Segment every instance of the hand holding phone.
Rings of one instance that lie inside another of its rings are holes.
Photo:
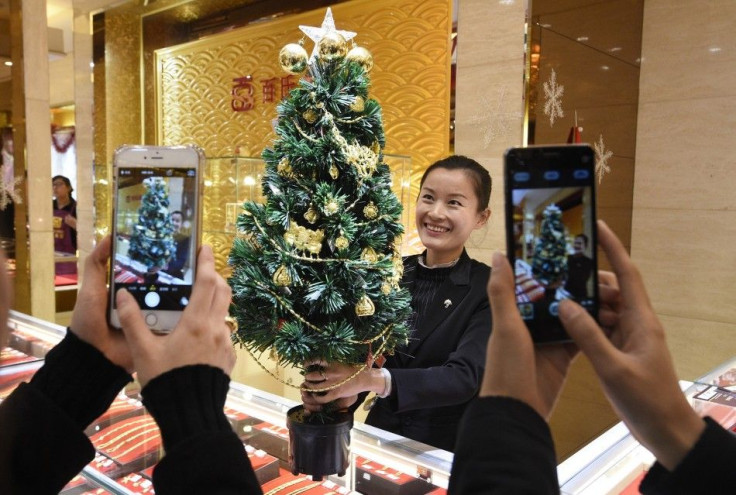
[[[538,146],[508,149],[505,155],[505,203],[507,254],[514,272],[517,306],[536,343],[566,342],[570,340],[558,318],[559,301],[569,298],[574,299],[596,318],[598,311],[597,242],[595,205],[594,152],[588,145],[562,145],[558,146]]]
[[[190,298],[196,270],[196,254],[200,237],[200,214],[201,172],[204,162],[202,150],[192,146],[159,147],[155,146],[122,146],[116,150],[113,160],[114,193],[112,258],[110,280],[109,322],[116,328],[120,327],[115,294],[122,287],[126,288],[142,309],[145,323],[155,332],[167,332],[174,328]]]

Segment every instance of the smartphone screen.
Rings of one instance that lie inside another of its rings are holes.
[[[596,318],[598,311],[597,249],[595,194],[594,153],[590,147],[583,145],[542,146],[509,149],[505,155],[506,230],[508,256],[514,270],[517,306],[535,341],[539,343],[563,342],[571,340],[562,327],[558,318],[559,301],[568,298],[575,300]]]
[[[156,160],[156,153],[146,155],[145,160],[152,164],[120,164],[116,166],[114,225],[111,302],[111,323],[117,322],[115,294],[120,288],[126,288],[134,297],[143,311],[146,322],[154,330],[166,331],[174,327],[181,311],[188,305],[195,273],[196,241],[198,233],[197,193],[198,187],[197,166],[166,165],[166,152],[162,152],[163,159]]]

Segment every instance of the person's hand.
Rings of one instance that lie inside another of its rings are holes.
[[[12,305],[13,292],[11,289],[11,285],[9,277],[6,270],[6,260],[4,252],[0,248],[0,349],[4,348],[7,344],[8,330],[8,319],[9,311]]]
[[[665,332],[652,307],[639,272],[629,257],[623,245],[605,223],[598,221],[599,241],[609,260],[617,277],[620,297],[605,310],[617,313],[609,322],[610,339],[583,308],[571,301],[565,301],[559,305],[559,314],[563,325],[582,351],[590,360],[603,385],[604,392],[616,411],[637,439],[654,454],[665,468],[672,470],[693,446],[704,429],[705,424],[689,405],[680,389],[672,361],[665,340]]]
[[[97,245],[85,262],[85,268],[82,282],[73,311],[70,328],[75,335],[99,350],[113,363],[122,367],[131,373],[133,366],[133,361],[124,336],[119,330],[114,329],[108,325],[106,312],[108,305],[107,274],[107,264],[110,256],[111,236],[106,236]]]
[[[359,371],[361,367],[341,363],[317,361],[308,364],[307,368],[319,368],[305,373],[305,379],[301,387],[301,394],[303,405],[308,412],[316,412],[321,410],[324,404],[334,401],[338,409],[347,408],[356,402],[359,393],[369,391],[380,393],[384,392],[385,382],[379,369],[369,367]],[[319,390],[332,387],[343,382],[343,384],[323,392],[310,392],[315,389]]]
[[[569,344],[553,344],[542,346],[535,346],[528,330],[520,315],[516,304],[513,272],[506,257],[497,251],[493,256],[492,263],[493,267],[488,285],[488,294],[492,311],[493,327],[487,348],[485,372],[479,393],[480,397],[491,396],[502,396],[515,398],[528,404],[544,418],[548,420],[565,380],[569,366],[577,351],[576,346]]]
[[[143,387],[152,379],[172,369],[195,364],[204,364],[219,368],[229,375],[235,363],[235,353],[231,342],[229,325],[225,322],[231,300],[231,290],[225,281],[215,270],[214,258],[210,246],[203,246],[199,252],[197,273],[190,300],[175,328],[167,335],[155,335],[146,325],[139,306],[133,296],[123,288],[116,293],[119,318],[130,348],[139,382]]]
[[[70,215],[66,215],[64,218],[64,222],[73,229],[76,230],[77,228],[77,220],[74,216]]]

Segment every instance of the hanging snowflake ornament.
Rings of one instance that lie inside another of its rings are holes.
[[[601,133],[597,142],[594,143],[595,159],[596,164],[595,169],[599,184],[601,183],[603,177],[606,173],[610,173],[611,169],[607,161],[613,156],[613,152],[605,149],[602,135]]]
[[[564,112],[562,108],[562,97],[564,93],[564,86],[558,84],[555,70],[552,69],[550,77],[548,81],[543,83],[543,88],[545,96],[544,110],[544,114],[549,116],[551,128],[553,126],[556,119],[559,118],[564,117]]]
[[[23,180],[23,177],[14,177],[13,172],[13,168],[7,163],[0,166],[0,211],[4,211],[12,201],[17,204],[22,203],[22,196],[19,187]]]
[[[498,98],[494,101],[485,96],[481,96],[481,105],[479,105],[479,112],[470,119],[471,123],[480,127],[483,133],[483,147],[486,148],[495,140],[508,134],[514,123],[521,119],[522,115],[520,111],[513,111],[509,109],[508,101],[505,97],[506,88],[502,88]]]
[[[301,25],[298,28],[307,35],[314,43],[314,48],[310,57],[310,65],[318,53],[318,48],[320,40],[329,34],[336,33],[342,36],[346,42],[355,37],[357,33],[353,32],[336,29],[333,16],[330,8],[328,6],[326,14],[321,27],[316,27]]]

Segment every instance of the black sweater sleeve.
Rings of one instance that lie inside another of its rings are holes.
[[[172,370],[153,379],[142,389],[143,403],[159,425],[166,454],[154,470],[154,486],[157,494],[260,494],[261,490],[242,443],[230,426],[224,413],[224,406],[230,380],[221,369],[205,365],[192,365]]]
[[[47,354],[45,363],[28,383],[21,384],[0,406],[0,494],[55,494],[94,457],[94,449],[82,429],[106,410],[119,390],[131,377],[121,368],[113,364],[96,349],[68,331],[67,336]]]
[[[554,446],[548,425],[531,407],[520,401],[506,397],[485,397],[475,399],[467,409],[460,424],[449,486],[448,494],[497,494],[520,493],[538,494],[559,493]]]
[[[656,463],[652,466],[640,485],[640,492],[648,495],[669,494],[673,495],[682,494],[704,493],[713,494],[732,494],[736,488],[736,436],[723,428],[710,417],[705,417],[706,428],[696,443],[681,462],[670,472],[660,464]]]

